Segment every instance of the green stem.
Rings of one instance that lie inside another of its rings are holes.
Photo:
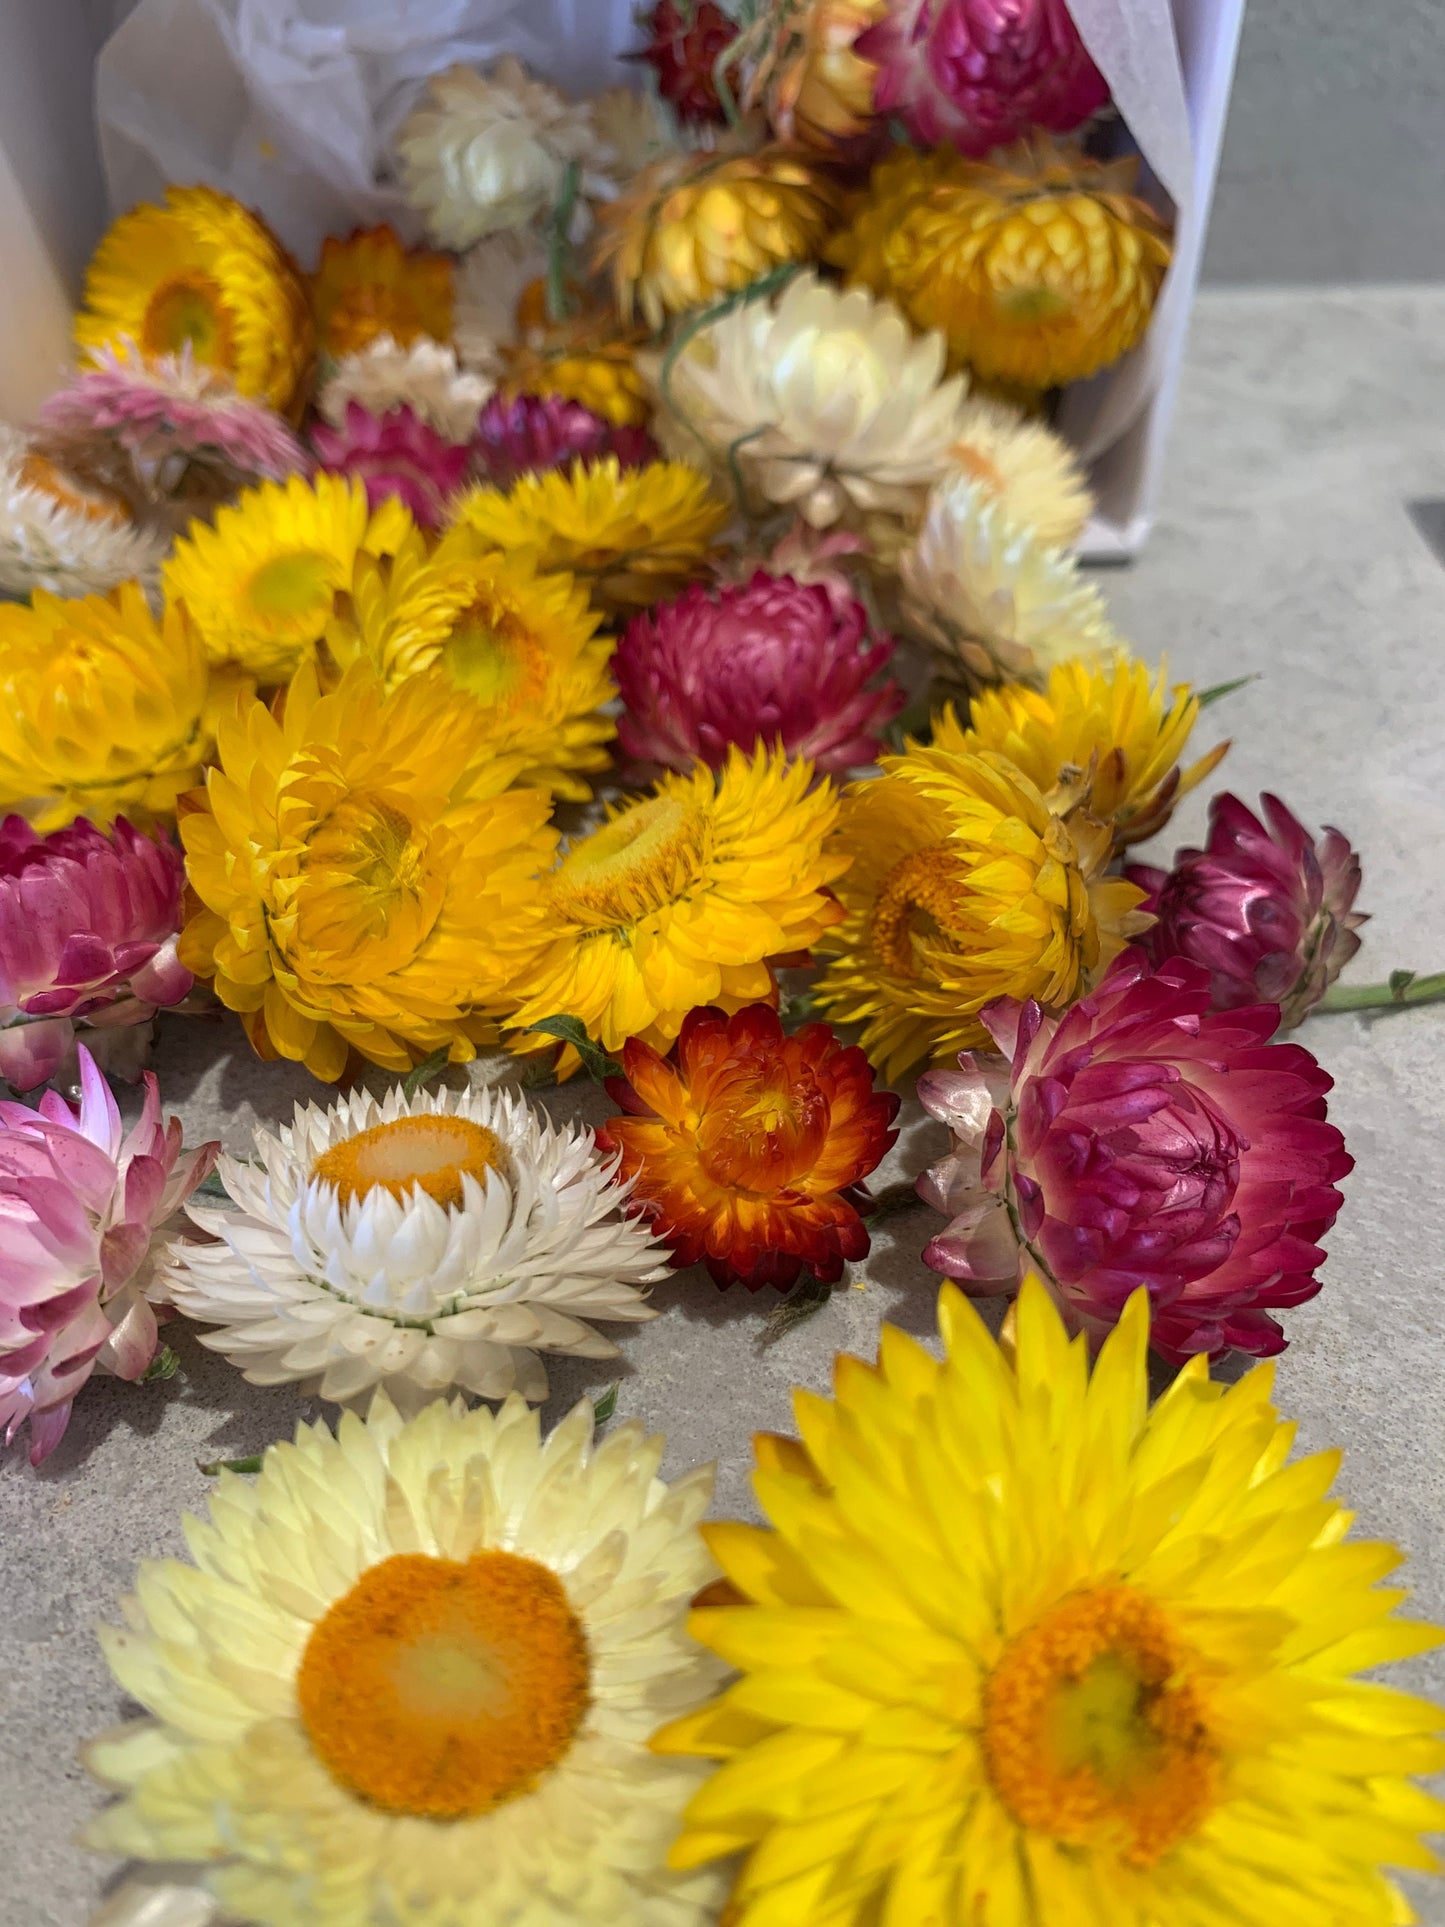
[[[570,302],[567,290],[567,271],[571,258],[570,224],[580,188],[581,176],[580,162],[573,160],[567,166],[549,234],[546,294],[547,319],[554,324],[567,319],[570,312]]]
[[[1422,977],[1408,971],[1396,971],[1386,984],[1362,985],[1333,985],[1315,1008],[1317,1012],[1346,1011],[1399,1008],[1445,1001],[1445,972]]]

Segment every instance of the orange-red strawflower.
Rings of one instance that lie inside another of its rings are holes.
[[[624,1077],[607,1086],[627,1114],[607,1121],[598,1143],[620,1152],[619,1178],[634,1180],[633,1207],[648,1214],[654,1234],[668,1244],[677,1268],[704,1260],[717,1284],[789,1290],[806,1267],[823,1284],[837,1281],[845,1261],[863,1258],[871,1243],[858,1211],[869,1203],[862,1180],[875,1169],[897,1137],[890,1127],[900,1105],[895,1093],[873,1091],[873,1072],[861,1049],[841,1045],[829,1025],[813,1022],[788,1036],[773,1008],[756,1003],[730,1016],[709,1006],[691,1011],[668,1057],[635,1038],[623,1050]]]

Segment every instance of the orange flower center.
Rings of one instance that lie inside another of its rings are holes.
[[[551,896],[558,914],[582,928],[620,930],[682,898],[701,880],[707,856],[707,821],[702,811],[675,797],[663,796],[632,805],[573,847],[552,878]]]
[[[994,496],[1001,494],[1004,488],[1004,478],[997,465],[976,448],[964,441],[951,447],[949,458],[952,464]]]
[[[888,969],[905,979],[920,975],[917,945],[933,943],[960,944],[968,939],[969,927],[963,914],[964,878],[958,860],[947,847],[941,845],[913,853],[893,868],[879,893],[872,915],[872,942]]]
[[[61,506],[92,521],[121,525],[132,519],[124,503],[110,492],[87,487],[68,475],[50,457],[31,449],[20,462],[18,479],[23,486],[44,494]]]
[[[504,1145],[494,1133],[470,1119],[443,1114],[400,1117],[338,1142],[316,1159],[311,1175],[335,1186],[343,1203],[381,1187],[400,1199],[418,1187],[444,1207],[460,1206],[464,1198],[463,1177],[469,1175],[484,1185],[488,1171],[505,1172],[510,1167]]]
[[[188,346],[197,362],[229,370],[234,364],[234,348],[231,324],[220,288],[207,274],[189,271],[162,282],[150,298],[141,327],[141,347],[149,355],[178,354]]]
[[[584,1631],[554,1573],[537,1562],[504,1551],[487,1549],[461,1563],[420,1554],[395,1555],[370,1568],[313,1628],[296,1683],[302,1724],[317,1755],[341,1785],[383,1811],[439,1819],[478,1815],[526,1792],[567,1754],[588,1705],[590,1665]]]
[[[1125,1585],[1110,1585],[1072,1595],[1007,1646],[985,1689],[983,1744],[994,1788],[1021,1826],[1074,1846],[1096,1845],[1114,1850],[1133,1865],[1150,1866],[1200,1826],[1217,1800],[1221,1762],[1206,1721],[1206,1703],[1194,1655],[1179,1640],[1165,1613],[1147,1597]]]

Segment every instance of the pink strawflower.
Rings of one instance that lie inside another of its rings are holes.
[[[597,461],[611,454],[623,468],[640,468],[657,457],[658,447],[646,429],[614,425],[580,403],[558,396],[520,395],[508,400],[495,393],[481,411],[472,452],[477,468],[491,484],[506,490],[522,475],[568,466],[575,460]]]
[[[94,352],[95,365],[78,373],[43,405],[38,420],[42,440],[78,474],[121,495],[137,512],[161,506],[202,514],[260,479],[279,479],[311,468],[307,452],[285,420],[264,405],[240,395],[225,376],[196,362],[190,354],[151,357],[103,349]]]
[[[887,16],[860,36],[855,51],[878,66],[874,84],[874,110],[901,118],[911,138],[923,146],[950,144],[966,155],[980,157],[1039,128],[1062,134],[1077,128],[1109,100],[1107,84],[1088,54],[1063,0],[893,0]]]
[[[732,744],[778,743],[792,756],[811,759],[822,772],[838,772],[876,760],[882,731],[903,705],[905,693],[890,676],[874,686],[872,680],[893,656],[892,640],[870,633],[867,612],[855,598],[844,602],[825,587],[757,571],[746,585],[692,586],[678,598],[634,617],[619,641],[612,668],[626,711],[617,728],[622,749],[635,758],[686,770],[700,760],[720,768]]]
[[[398,406],[378,418],[354,400],[347,405],[344,428],[333,428],[318,420],[310,430],[313,449],[322,469],[362,479],[372,508],[391,497],[399,499],[423,528],[438,529],[446,519],[448,499],[465,483],[471,458],[467,446],[448,443],[407,405]]]
[[[17,1102],[0,1102],[0,1424],[7,1444],[28,1420],[31,1463],[39,1463],[64,1435],[73,1399],[96,1368],[131,1381],[143,1375],[157,1350],[157,1320],[144,1292],[152,1277],[158,1234],[213,1166],[219,1145],[210,1143],[182,1158],[179,1120],[162,1129],[156,1080],[147,1073],[143,1116],[126,1136],[114,1098],[87,1049],[79,1049],[81,1100],[75,1110],[57,1093],[46,1092],[36,1112]]]
[[[109,835],[84,819],[42,837],[18,814],[0,821],[0,1078],[22,1092],[75,1068],[77,1032],[84,1032],[92,1053],[109,1072],[135,1080],[147,1055],[155,1011],[185,999],[195,980],[176,958],[185,872],[179,851],[169,842],[153,840],[120,818]]]
[[[1368,918],[1353,909],[1361,879],[1360,861],[1345,836],[1327,826],[1317,843],[1277,797],[1262,796],[1263,821],[1231,794],[1213,800],[1206,848],[1178,850],[1172,872],[1138,864],[1127,871],[1129,878],[1150,893],[1145,905],[1159,920],[1141,941],[1155,963],[1183,956],[1209,970],[1213,1008],[1226,1011],[1261,1002],[1278,1004],[1282,1029],[1301,1022],[1361,947],[1357,931]]]
[[[1095,991],[1058,1018],[1045,1017],[1037,1004],[1001,1000],[983,1010],[983,1020],[1007,1061],[964,1052],[958,1072],[932,1071],[918,1080],[919,1099],[953,1132],[953,1153],[918,1180],[918,1193],[951,1219],[924,1251],[925,1262],[979,1296],[1011,1291],[1029,1268],[1040,1272],[1072,1325],[1098,1339],[1114,1325],[1132,1292],[1146,1286],[1153,1304],[1152,1343],[1173,1364],[1201,1352],[1278,1353],[1287,1342],[1268,1309],[1297,1305],[1318,1292],[1319,1244],[1342,1204],[1336,1183],[1353,1168],[1340,1132],[1327,1122],[1326,1097],[1332,1081],[1302,1046],[1269,1042],[1279,1017],[1272,1004],[1222,1014],[1211,1010],[1208,972],[1180,958],[1153,972],[1137,948],[1118,958]]]

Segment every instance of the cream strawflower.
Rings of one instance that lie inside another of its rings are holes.
[[[519,340],[518,306],[525,291],[547,274],[547,247],[534,231],[510,229],[486,237],[459,259],[454,276],[454,345],[462,366],[495,383],[507,363],[503,350]]]
[[[895,308],[859,289],[843,293],[804,272],[772,301],[744,304],[697,333],[675,361],[668,387],[675,411],[694,458],[700,441],[714,465],[725,473],[735,461],[749,493],[763,503],[795,507],[814,527],[828,527],[850,514],[915,509],[945,467],[948,449],[958,434],[965,385],[961,376],[942,380],[945,350],[940,335],[916,336]]]
[[[1012,519],[1003,503],[976,479],[959,472],[933,490],[919,533],[899,558],[905,617],[941,654],[945,668],[970,688],[995,681],[1034,679],[1061,659],[1124,648],[1108,621],[1100,592],[1081,575],[1071,555],[1044,545],[1027,525]]]
[[[620,189],[626,187],[635,175],[654,162],[691,145],[681,138],[679,128],[656,93],[621,84],[591,97],[594,130],[606,151],[605,170]]]
[[[410,202],[421,211],[431,238],[441,246],[462,250],[495,231],[524,226],[557,204],[569,164],[580,165],[582,192],[606,196],[612,189],[603,169],[607,152],[596,133],[590,103],[569,103],[555,87],[534,79],[515,56],[503,56],[486,75],[458,64],[432,78],[423,101],[403,124],[396,142],[402,180]]]
[[[970,399],[963,411],[958,434],[947,455],[948,467],[978,484],[984,495],[998,502],[1008,517],[1032,530],[1038,541],[1049,547],[1072,548],[1078,543],[1093,507],[1093,497],[1076,454],[1055,431],[1006,404],[991,399]]]
[[[380,1395],[366,1424],[347,1414],[335,1435],[318,1423],[270,1450],[254,1483],[223,1473],[206,1522],[186,1521],[193,1561],[143,1561],[122,1628],[101,1631],[115,1679],[150,1714],[95,1738],[84,1755],[93,1773],[125,1796],[91,1823],[86,1842],[97,1850],[167,1865],[162,1880],[188,1879],[216,1899],[223,1917],[267,1927],[694,1927],[717,1921],[728,1875],[672,1872],[665,1863],[684,1806],[709,1774],[706,1764],[655,1757],[647,1744],[660,1724],[698,1708],[716,1690],[724,1671],[686,1632],[687,1606],[717,1572],[697,1530],[713,1483],[704,1469],[666,1486],[656,1476],[665,1442],[626,1422],[593,1446],[593,1409],[584,1400],[542,1444],[536,1416],[517,1398],[496,1413],[437,1402],[407,1424]],[[207,1913],[184,1914],[175,1885],[162,1888],[162,1927],[203,1927]]]
[[[641,1223],[620,1216],[627,1193],[585,1129],[553,1125],[511,1092],[436,1090],[408,1099],[398,1084],[381,1100],[357,1090],[328,1109],[298,1105],[292,1126],[256,1130],[254,1161],[221,1158],[221,1178],[239,1210],[191,1209],[195,1224],[220,1242],[177,1244],[161,1294],[189,1317],[217,1328],[201,1341],[230,1358],[252,1383],[317,1382],[322,1397],[348,1401],[382,1385],[404,1410],[452,1388],[496,1399],[516,1389],[535,1401],[548,1395],[538,1351],[607,1358],[617,1350],[584,1319],[635,1321],[655,1316],[639,1286],[666,1275],[654,1243]]]
[[[422,335],[404,348],[389,335],[379,336],[363,349],[340,360],[320,391],[317,405],[324,418],[337,428],[345,428],[347,407],[354,400],[376,418],[404,405],[450,443],[463,444],[473,436],[481,409],[494,389],[493,381],[461,367],[455,350]]]
[[[67,598],[105,592],[132,578],[151,584],[170,543],[166,532],[140,527],[122,499],[75,479],[12,427],[0,422],[0,595],[27,596],[38,588]]]

